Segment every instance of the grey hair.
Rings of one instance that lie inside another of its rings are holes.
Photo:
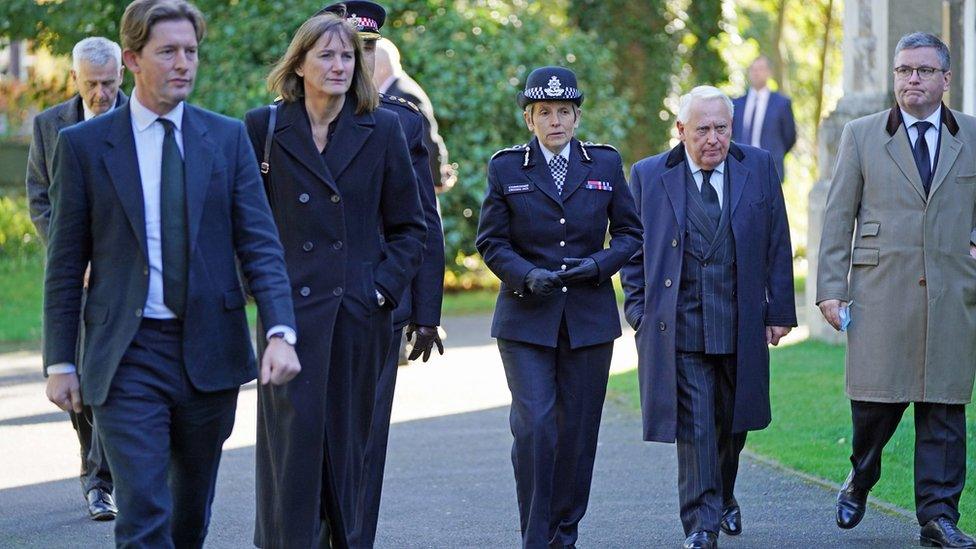
[[[94,65],[99,66],[105,65],[108,61],[114,59],[118,69],[122,69],[122,58],[120,46],[115,42],[102,37],[88,37],[78,42],[74,47],[72,51],[72,68],[77,72],[80,66],[80,62],[84,60]]]
[[[677,116],[677,120],[683,124],[687,122],[689,117],[692,104],[696,101],[707,100],[722,100],[728,108],[730,119],[732,118],[734,111],[734,107],[730,98],[720,90],[714,86],[702,85],[694,88],[687,94],[681,96]]]
[[[903,50],[914,49],[926,47],[930,47],[935,49],[939,57],[941,70],[946,71],[950,70],[950,52],[946,44],[938,37],[930,33],[920,32],[914,32],[902,36],[895,47],[893,59]]]
[[[395,44],[387,38],[381,38],[377,40],[376,46],[377,50],[381,50],[387,55],[391,67],[391,71],[394,76],[400,77],[403,75],[403,71],[401,63],[401,56]]]

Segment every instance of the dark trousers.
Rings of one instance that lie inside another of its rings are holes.
[[[571,350],[565,324],[561,328],[556,349],[503,339],[497,341],[512,397],[510,424],[514,438],[512,457],[515,474],[522,536],[524,548],[573,547],[578,537],[578,525],[587,508],[601,417],[613,348],[612,342]]]
[[[337,513],[330,514],[333,528],[339,529],[341,523],[342,539],[347,540],[350,547],[369,547],[359,542],[354,543],[360,518],[366,474],[365,464],[367,444],[370,439],[380,374],[387,359],[392,331],[392,310],[383,308],[364,315],[344,304],[340,306],[334,327],[326,395],[327,422],[325,438],[330,457],[325,464],[331,467],[332,485],[323,485],[323,502],[335,501],[338,506]],[[333,545],[340,546],[333,532]]]
[[[222,445],[233,429],[238,389],[205,394],[193,388],[186,374],[182,360],[182,331],[179,322],[144,319],[135,337],[124,355],[112,381],[106,401],[93,409],[108,461],[115,476],[115,498],[120,511],[115,523],[115,538],[117,547],[186,548],[202,547],[208,527]]]
[[[676,355],[677,379],[677,448],[680,515],[685,535],[700,531],[718,532],[722,507],[734,501],[734,487],[740,453],[745,443],[746,433],[732,433],[736,364],[734,355],[708,355],[703,353],[678,351]]]
[[[94,420],[91,407],[83,406],[82,413],[78,414],[73,411],[69,412],[71,420],[79,441],[81,462],[80,479],[84,493],[96,488],[112,493],[113,487],[112,476],[94,425]]]
[[[915,495],[917,520],[923,525],[934,518],[945,517],[955,522],[959,520],[958,503],[966,481],[966,425],[964,405],[916,402],[914,406],[915,434]],[[881,461],[883,449],[894,433],[909,403],[887,403],[852,401],[853,436],[851,461],[854,473],[853,482],[857,487],[870,490],[881,477]]]
[[[396,379],[399,365],[399,353],[404,329],[400,328],[392,331],[392,341],[385,361],[379,374],[376,390],[376,398],[371,427],[367,444],[364,462],[364,477],[358,518],[359,522],[350,543],[351,547],[372,548],[375,540],[382,489]]]

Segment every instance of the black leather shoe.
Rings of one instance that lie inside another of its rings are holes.
[[[868,490],[862,489],[853,485],[853,472],[852,470],[837,496],[836,511],[836,522],[839,527],[843,529],[851,529],[858,525],[865,513],[868,494]]]
[[[86,497],[90,518],[94,521],[110,521],[115,519],[118,513],[118,510],[111,493],[101,488],[93,488],[87,492]]]
[[[953,521],[945,517],[939,517],[928,522],[921,528],[920,535],[920,545],[930,547],[959,548],[965,548],[972,549],[976,548],[976,541],[971,537],[962,532]]]
[[[734,498],[732,502],[724,506],[720,525],[721,531],[730,536],[734,536],[739,535],[742,531],[740,507]]]
[[[717,534],[712,532],[703,531],[699,531],[693,533],[687,537],[682,546],[683,549],[717,549]]]

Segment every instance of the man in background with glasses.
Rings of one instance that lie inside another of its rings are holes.
[[[844,130],[826,206],[819,259],[817,302],[826,321],[840,331],[842,313],[851,319],[847,332],[846,391],[851,401],[853,432],[852,468],[837,498],[836,521],[840,528],[854,528],[864,516],[868,493],[881,477],[881,451],[893,435],[909,403],[914,403],[915,435],[915,498],[921,545],[976,548],[975,541],[957,528],[959,499],[966,479],[966,404],[971,401],[976,359],[976,118],[952,111],[941,102],[951,80],[949,49],[938,37],[923,32],[904,35],[896,45],[893,66],[896,107],[850,122]]]

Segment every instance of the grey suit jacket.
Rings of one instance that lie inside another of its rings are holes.
[[[48,239],[48,231],[51,209],[49,194],[54,153],[59,131],[64,128],[75,124],[83,120],[82,98],[77,94],[68,100],[45,110],[35,117],[33,127],[33,136],[29,151],[26,179],[26,187],[31,219],[42,241],[46,243]],[[116,107],[125,105],[129,98],[120,90],[117,96]]]

